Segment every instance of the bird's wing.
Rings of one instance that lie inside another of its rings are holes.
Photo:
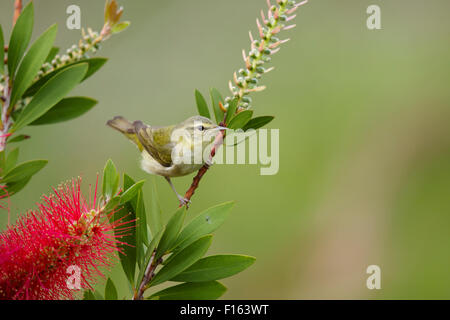
[[[172,151],[172,144],[170,140],[171,130],[172,132],[173,127],[153,128],[145,124],[140,121],[135,121],[133,124],[135,129],[136,135],[139,140],[147,152],[157,161],[162,165],[168,167],[172,165],[171,153]]]

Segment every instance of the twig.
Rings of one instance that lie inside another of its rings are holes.
[[[15,0],[14,8],[13,25],[14,26],[17,20],[21,13],[22,9],[22,0]]]
[[[143,295],[146,289],[148,284],[152,279],[154,275],[154,272],[157,266],[162,263],[162,259],[161,258],[157,260],[154,264],[155,253],[156,255],[156,250],[154,250],[147,266],[146,269],[144,276],[140,284],[138,289],[135,293],[133,299],[134,300],[141,300],[143,299]]]
[[[184,198],[188,200],[190,200],[193,195],[198,187],[201,180],[204,175],[208,170],[210,167],[210,165],[206,164],[201,168],[200,168],[198,172],[195,177],[194,177],[190,187],[185,194]],[[214,142],[213,146],[211,150],[210,159],[211,162],[216,153],[216,150],[222,145],[224,137],[225,137],[225,130],[221,130],[217,135]],[[221,126],[225,126],[224,121],[219,124]],[[224,120],[226,116],[226,112],[224,118]]]
[[[230,82],[230,89],[233,96],[238,99],[237,104],[237,110],[247,109],[250,107],[248,98],[243,97],[252,92],[256,92],[264,90],[266,86],[258,86],[257,83],[262,74],[269,72],[274,68],[264,69],[261,65],[270,61],[270,55],[274,54],[279,50],[278,46],[288,41],[290,39],[280,40],[274,37],[279,31],[292,29],[295,25],[290,25],[286,26],[285,22],[291,21],[295,16],[293,13],[301,6],[309,2],[307,0],[297,3],[289,4],[288,0],[276,0],[277,6],[271,4],[271,0],[267,0],[268,6],[267,18],[262,11],[262,19],[264,26],[260,23],[259,19],[256,20],[260,38],[257,42],[250,31],[251,49],[248,54],[243,50],[243,58],[246,66],[246,70],[241,69],[238,73],[242,76],[238,77],[234,72],[234,80],[236,87]],[[201,180],[204,175],[209,169],[209,165],[205,164],[197,173],[192,182],[190,187],[185,194],[184,198],[190,200],[198,187]],[[225,136],[225,131],[221,131],[216,137],[213,147],[211,151],[210,160],[215,156],[216,151],[221,145]],[[220,125],[225,127],[226,111],[225,116]],[[186,204],[190,203],[187,200]]]

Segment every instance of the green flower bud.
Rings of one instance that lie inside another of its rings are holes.
[[[270,40],[271,43],[275,43],[279,41],[279,38],[278,38],[274,36],[272,36]]]
[[[242,98],[242,101],[246,103],[251,103],[252,101],[251,97],[246,96]]]
[[[265,71],[266,70],[262,67],[257,67],[256,70],[259,74],[263,74]]]
[[[239,69],[238,73],[241,75],[245,76],[248,75],[248,71],[242,68],[240,69]]]

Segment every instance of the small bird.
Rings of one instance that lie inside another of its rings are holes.
[[[123,134],[136,145],[141,153],[141,168],[148,173],[162,176],[166,179],[178,198],[181,205],[187,205],[190,201],[179,194],[176,190],[171,180],[172,177],[184,176],[199,170],[204,164],[212,165],[206,156],[204,158],[204,152],[211,143],[211,140],[222,130],[228,129],[216,124],[208,118],[200,116],[193,116],[176,125],[160,127],[149,126],[140,121],[131,122],[120,116],[117,116],[107,122],[107,125],[115,129]]]

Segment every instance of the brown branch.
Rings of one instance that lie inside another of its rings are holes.
[[[155,274],[155,270],[163,261],[162,257],[157,260],[158,261],[154,261],[155,256],[156,252],[156,248],[153,252],[145,271],[144,276],[138,288],[135,292],[133,298],[133,300],[142,300],[145,292],[148,288],[148,285],[153,278]]]
[[[14,26],[17,20],[21,13],[23,5],[22,4],[22,0],[15,0],[14,6],[14,10],[13,25]]]
[[[201,180],[204,175],[208,170],[210,166],[210,165],[206,164],[201,168],[200,168],[195,177],[194,177],[190,187],[185,194],[184,198],[188,200],[190,200],[193,195],[198,187]],[[211,147],[210,161],[212,162],[212,160],[216,153],[216,151],[222,144],[225,137],[225,130],[221,130],[217,135],[214,142],[212,149]],[[223,121],[218,125],[222,126],[225,126],[224,121]],[[225,120],[226,114],[226,113],[225,113],[224,118]],[[181,208],[181,203],[180,206]]]

